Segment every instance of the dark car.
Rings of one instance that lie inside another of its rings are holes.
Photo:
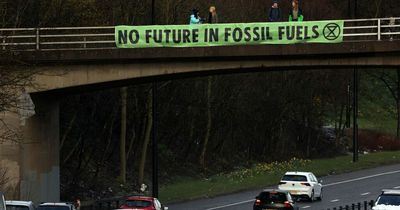
[[[295,204],[289,192],[288,191],[278,190],[264,190],[257,196],[253,206],[253,210],[298,210],[299,208],[295,206]]]

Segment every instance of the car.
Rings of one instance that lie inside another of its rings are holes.
[[[1,191],[0,193],[0,210],[6,210],[5,199],[4,195]]]
[[[298,200],[302,199],[306,199],[312,202],[315,200],[322,200],[323,196],[323,191],[322,180],[318,180],[314,174],[310,172],[286,172],[279,183],[278,188],[281,190],[285,190],[290,192],[290,194]]]
[[[379,195],[372,209],[375,210],[400,210],[400,190],[392,189],[383,189],[381,195]]]
[[[33,202],[31,201],[23,201],[7,200],[6,203],[6,209],[9,210],[35,210],[35,207]]]
[[[265,190],[264,190],[257,196],[255,201],[253,205],[253,210],[267,210],[265,209],[272,210],[297,210],[300,208],[296,207],[295,202],[288,191],[279,190],[271,189],[267,189]]]
[[[164,207],[157,198],[150,197],[144,196],[129,196],[125,201],[119,208],[120,209],[131,209],[150,210],[168,210],[168,207]]]
[[[37,210],[75,210],[75,208],[73,204],[69,203],[64,203],[60,202],[58,203],[43,203],[38,206]]]

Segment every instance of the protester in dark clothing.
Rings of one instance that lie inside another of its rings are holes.
[[[279,1],[275,0],[273,2],[273,4],[269,11],[269,17],[268,17],[270,22],[277,22],[281,21],[281,11],[279,7],[278,2]]]
[[[289,13],[289,22],[297,22],[295,21],[301,22],[305,19],[304,18],[302,11],[299,6],[299,1],[297,0],[293,0],[292,3],[292,8]]]
[[[190,17],[190,22],[191,26],[193,24],[201,24],[202,22],[201,18],[199,16],[199,10],[195,9],[194,10],[193,8],[192,13]]]
[[[218,23],[218,15],[216,9],[216,7],[215,6],[211,6],[209,10],[209,15],[208,22],[209,24],[213,24]]]

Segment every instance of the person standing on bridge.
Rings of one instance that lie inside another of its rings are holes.
[[[218,23],[218,15],[216,9],[216,7],[215,6],[211,6],[209,9],[209,14],[208,23],[210,24],[214,24]]]
[[[273,3],[273,4],[269,11],[269,17],[268,17],[270,22],[280,22],[281,20],[281,11],[279,7],[278,0],[274,0]]]
[[[292,8],[289,13],[289,22],[302,22],[304,19],[303,13],[299,5],[299,0],[293,0],[292,3]]]
[[[201,19],[199,15],[199,11],[198,9],[194,9],[193,8],[192,13],[190,17],[190,25],[199,24],[203,23],[202,22]]]

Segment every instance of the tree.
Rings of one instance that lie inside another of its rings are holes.
[[[206,169],[205,159],[209,140],[210,140],[212,125],[212,91],[213,77],[209,76],[207,80],[207,120],[206,133],[204,138],[202,150],[199,159],[199,164],[203,167],[201,168]]]
[[[151,88],[148,92],[147,101],[147,116],[145,133],[144,140],[142,147],[140,160],[139,164],[139,168],[138,183],[140,185],[144,183],[145,163],[146,163],[148,146],[150,142],[151,138],[151,134],[153,123],[153,96]]]
[[[12,126],[5,121],[6,113],[10,113],[19,114],[22,124],[25,119],[31,115],[32,109],[32,104],[27,105],[25,100],[20,100],[26,98],[30,99],[28,94],[24,92],[28,88],[34,88],[33,81],[33,77],[36,72],[32,70],[27,69],[27,66],[19,64],[11,58],[9,54],[2,52],[0,56],[1,57],[0,64],[0,135],[0,143],[6,141],[17,141],[21,138],[21,134],[18,127]]]
[[[127,116],[127,87],[123,87],[122,89],[121,87],[121,125],[120,144],[120,176],[122,183],[126,184],[126,160],[127,162],[126,155],[126,136]]]
[[[397,70],[383,70],[379,71],[375,70],[374,72],[368,71],[366,71],[368,75],[372,77],[380,80],[390,93],[394,101],[396,109],[396,118],[397,122],[396,131],[396,136],[400,138],[400,69],[395,69]]]

